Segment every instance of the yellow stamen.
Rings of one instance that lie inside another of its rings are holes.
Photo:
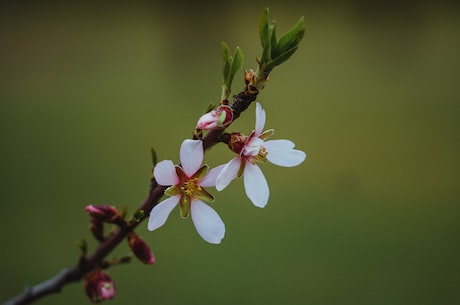
[[[198,185],[197,186],[198,179],[196,178],[195,178],[188,180],[183,182],[183,183],[180,187],[180,188],[183,193],[184,194],[193,198],[197,191],[201,191],[202,189],[202,187]]]

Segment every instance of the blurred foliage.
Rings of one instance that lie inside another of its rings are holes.
[[[276,128],[275,138],[289,138],[309,156],[303,165],[289,169],[268,165],[262,167],[272,191],[269,204],[263,211],[252,206],[243,191],[242,181],[236,181],[216,196],[215,206],[228,228],[222,244],[214,247],[202,241],[191,224],[173,213],[164,228],[150,234],[142,224],[137,232],[151,245],[158,262],[152,267],[136,262],[109,270],[119,292],[111,304],[393,304],[457,304],[460,267],[459,218],[460,173],[459,98],[459,6],[443,2],[390,3],[346,2],[218,2],[204,6],[196,2],[111,5],[2,4],[0,11],[0,170],[0,213],[2,217],[0,243],[0,301],[4,301],[28,285],[41,282],[78,260],[78,241],[86,237],[90,252],[96,244],[90,239],[85,204],[113,204],[134,211],[147,193],[151,170],[150,146],[154,146],[159,159],[177,160],[180,141],[191,136],[197,119],[208,104],[219,102],[221,91],[221,40],[241,48],[245,55],[244,69],[256,67],[255,57],[259,56],[258,17],[266,5],[282,33],[303,15],[307,31],[303,41],[291,60],[276,69],[259,98],[267,112],[266,128]],[[62,293],[40,300],[37,304],[88,304],[82,283],[66,286]],[[230,129],[248,133],[254,126],[254,110],[252,106]],[[206,155],[211,166],[227,162],[232,154],[220,145]],[[113,255],[125,255],[130,249],[123,243]],[[233,83],[233,93],[244,83],[238,74]]]

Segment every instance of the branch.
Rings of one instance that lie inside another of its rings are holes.
[[[86,273],[101,265],[104,259],[119,243],[123,241],[132,230],[143,220],[147,218],[152,208],[156,206],[163,195],[166,187],[159,185],[153,180],[150,186],[150,190],[146,198],[139,208],[144,212],[144,218],[139,222],[133,222],[126,226],[122,226],[112,235],[100,244],[91,255],[81,257],[79,261],[75,266],[63,269],[55,276],[41,283],[31,287],[27,287],[24,291],[8,301],[3,305],[21,305],[28,304],[48,294],[60,292],[63,286],[67,284],[80,281]],[[252,102],[256,99],[258,92],[254,93],[249,93],[246,86],[243,91],[233,97],[233,101],[230,106],[234,112],[234,119],[238,118],[242,112],[246,110]],[[219,142],[219,138],[225,129],[225,127],[212,130],[202,139],[204,151],[208,149]]]

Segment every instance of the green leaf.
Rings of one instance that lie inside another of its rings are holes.
[[[276,29],[276,23],[274,20],[272,23],[271,39],[270,44],[270,50],[271,54],[270,58],[272,58],[276,57],[280,53],[277,48],[277,44]]]
[[[235,51],[235,55],[234,55],[230,71],[229,76],[230,74],[229,84],[228,82],[228,87],[230,87],[234,77],[239,70],[240,70],[243,65],[243,54],[240,48],[238,46]]]
[[[229,48],[227,44],[228,43],[222,42],[221,41],[221,46],[223,58],[224,61],[228,61],[226,60],[230,57],[230,53]]]
[[[222,52],[224,63],[223,73],[224,83],[227,83],[227,78],[228,80],[230,70],[232,63],[232,58],[231,58],[229,49],[228,45],[224,42],[221,43]]]
[[[266,8],[263,12],[260,18],[259,27],[259,33],[263,50],[262,52],[262,56],[260,60],[262,63],[267,61],[270,60],[271,46],[271,37],[273,30],[273,25],[269,22],[268,17],[268,8]]]
[[[302,16],[299,20],[289,31],[282,35],[277,44],[276,49],[278,50],[279,54],[281,54],[293,48],[298,46],[303,37],[305,32],[304,19]]]
[[[268,8],[265,8],[265,9],[260,17],[259,22],[259,34],[262,46],[264,47],[266,44],[268,40],[268,15],[269,11]]]
[[[267,71],[271,71],[274,67],[279,65],[281,64],[290,58],[295,52],[298,48],[298,45],[293,48],[281,54],[277,57],[269,61],[266,65],[266,69]]]

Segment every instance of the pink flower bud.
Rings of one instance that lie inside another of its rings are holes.
[[[106,205],[89,205],[85,207],[85,211],[89,213],[92,217],[94,217],[103,221],[111,222],[116,218],[120,216],[118,209],[112,206]]]
[[[128,236],[128,242],[129,246],[137,258],[144,263],[152,265],[154,264],[156,260],[152,252],[146,242],[141,238],[134,232],[131,232]]]
[[[108,299],[112,299],[115,295],[116,290],[113,282],[111,278],[102,270],[99,269],[95,271],[87,274],[84,283],[85,291],[89,299],[94,303],[102,301]]]
[[[233,111],[229,106],[225,105],[221,105],[215,110],[209,112],[200,117],[196,126],[200,129],[205,130],[215,129],[214,128],[226,126],[232,122],[233,118]]]

